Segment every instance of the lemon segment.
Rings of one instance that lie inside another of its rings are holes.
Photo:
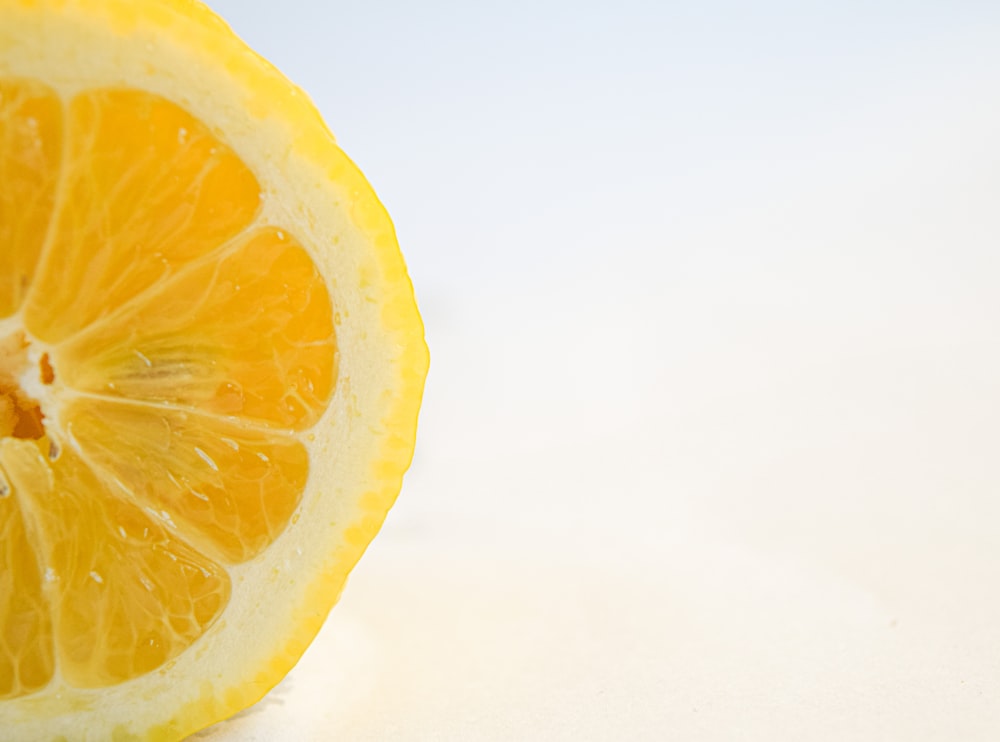
[[[61,102],[51,89],[41,83],[25,80],[0,80],[0,182],[5,185],[0,191],[0,318],[17,312],[32,281],[53,208],[56,184],[61,165],[62,143],[62,119]]]

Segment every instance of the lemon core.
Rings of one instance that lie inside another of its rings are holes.
[[[11,437],[37,440],[45,435],[43,423],[44,415],[40,403],[29,395],[21,386],[20,379],[30,372],[33,365],[29,358],[30,343],[23,332],[15,332],[0,340],[0,437]],[[38,379],[43,384],[51,384],[54,379],[54,373],[47,354],[43,354],[38,364]],[[5,494],[4,487],[0,483],[0,494]]]

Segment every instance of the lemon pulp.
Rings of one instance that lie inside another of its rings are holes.
[[[219,617],[232,591],[227,567],[256,557],[282,532],[298,505],[309,473],[309,459],[298,437],[320,418],[334,389],[336,347],[330,296],[311,259],[286,228],[257,222],[261,187],[238,157],[181,107],[147,92],[121,89],[87,91],[65,101],[39,82],[0,79],[0,323],[5,360],[0,368],[0,529],[4,533],[0,572],[7,583],[0,593],[0,697],[21,697],[47,685],[56,671],[70,685],[94,689],[154,671],[189,647]]]

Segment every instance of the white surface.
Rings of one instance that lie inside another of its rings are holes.
[[[255,709],[194,737],[200,742],[367,740],[990,740],[1000,738],[1000,243],[1000,14],[989,3],[794,3],[454,3],[220,2],[213,3],[247,39],[314,95],[346,150],[360,163],[393,214],[425,314],[432,355],[418,454],[400,500],[315,645],[284,683]]]

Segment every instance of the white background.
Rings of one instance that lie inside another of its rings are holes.
[[[257,707],[194,738],[202,742],[365,740],[994,740],[1000,738],[1000,45],[1000,5],[992,1],[906,2],[569,2],[562,0],[487,2],[270,1],[220,0],[211,3],[247,41],[311,94],[343,146],[368,176],[392,215],[416,287],[432,355],[417,454],[400,499],[313,648],[282,685]]]

